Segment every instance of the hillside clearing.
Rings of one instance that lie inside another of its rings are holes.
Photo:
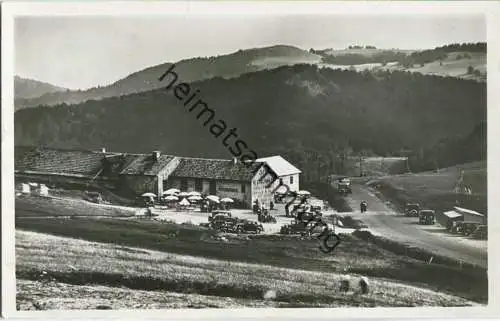
[[[406,202],[417,202],[426,207],[433,208],[441,211],[448,210],[456,205],[457,195],[454,190],[455,185],[462,169],[464,171],[463,184],[471,187],[472,195],[459,195],[459,200],[463,207],[470,208],[478,211],[487,214],[487,166],[486,162],[474,162],[441,169],[437,172],[428,172],[412,174],[407,174],[384,177],[371,182],[370,185],[374,187],[398,207],[402,208]]]
[[[134,216],[137,209],[130,207],[92,203],[84,200],[73,199],[54,197],[42,197],[34,195],[26,196],[22,195],[16,198],[15,202],[16,216],[19,217],[40,217],[42,213],[47,216],[58,216],[62,217],[71,216],[94,216],[117,217],[123,217]]]
[[[453,296],[383,280],[375,279],[370,280],[372,292],[361,296],[354,288],[345,293],[338,291],[338,283],[343,275],[337,273],[315,272],[275,267],[271,266],[210,259],[97,243],[29,232],[16,231],[16,261],[17,275],[19,279],[37,280],[42,271],[46,271],[48,277],[57,282],[79,285],[99,284],[109,286],[116,286],[120,285],[139,290],[165,290],[175,292],[248,299],[262,301],[264,294],[270,290],[275,291],[276,295],[273,301],[303,304],[322,303],[332,307],[351,306],[455,306],[475,305],[472,302]],[[356,275],[350,275],[354,282],[356,281]]]

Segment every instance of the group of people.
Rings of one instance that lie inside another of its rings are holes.
[[[274,210],[274,202],[271,200],[269,203],[269,208],[267,208],[264,204],[264,203],[261,204],[258,199],[256,199],[253,206],[253,212],[257,214],[266,212],[269,210]]]

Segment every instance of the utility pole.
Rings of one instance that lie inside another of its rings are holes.
[[[360,153],[359,157],[360,171],[360,175],[358,176],[362,177],[363,175],[363,162],[364,160],[363,153]]]
[[[459,201],[460,195],[460,193],[462,192],[463,178],[464,172],[463,168],[460,172],[459,176],[455,184],[455,187],[454,187],[456,195],[456,205],[460,205],[460,199]]]

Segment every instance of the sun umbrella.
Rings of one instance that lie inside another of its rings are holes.
[[[201,196],[201,193],[196,191],[193,191],[188,193],[190,196]]]
[[[190,205],[190,203],[187,199],[183,198],[179,203],[179,205],[186,206]]]
[[[153,193],[147,192],[149,193],[145,193],[141,195],[144,197],[155,197],[157,196]]]
[[[219,202],[219,197],[214,195],[210,195],[206,197],[208,199],[215,202]]]
[[[297,193],[299,195],[311,195],[311,193],[305,190],[302,190]]]
[[[177,201],[179,198],[178,197],[173,195],[168,195],[170,196],[166,196],[164,199],[168,201]]]
[[[189,196],[188,199],[190,201],[197,201],[202,199],[201,196],[195,195],[191,195],[193,196]]]
[[[181,191],[175,188],[170,188],[172,189],[169,189],[163,192],[163,195],[171,195],[176,194],[180,192]]]
[[[190,194],[186,192],[181,192],[177,195],[180,197],[186,197],[190,196]]]
[[[233,203],[234,201],[230,198],[224,198],[220,200],[221,202],[228,203]]]

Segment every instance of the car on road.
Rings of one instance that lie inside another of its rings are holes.
[[[433,210],[421,210],[419,214],[419,224],[424,225],[434,225],[435,223],[435,211]]]
[[[274,218],[267,210],[263,213],[259,213],[258,216],[258,220],[259,222],[268,223],[277,223],[276,218]]]
[[[416,203],[407,203],[405,206],[405,214],[406,216],[415,217],[419,217],[420,211],[420,204]]]

